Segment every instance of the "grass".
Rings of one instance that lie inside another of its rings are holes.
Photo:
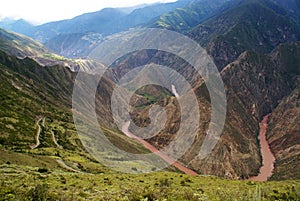
[[[231,181],[208,176],[201,176],[193,177],[177,173],[161,172],[146,174],[124,174],[118,173],[102,174],[84,174],[63,172],[59,170],[55,170],[51,172],[39,173],[43,172],[37,168],[3,164],[0,169],[1,186],[0,189],[0,200],[98,200],[217,200],[223,201],[230,200],[299,200],[300,196],[300,185],[298,181],[264,182],[236,181]]]
[[[60,159],[73,168],[73,164],[77,164],[79,168],[83,171],[95,173],[100,172],[107,171],[104,167],[97,162],[85,149],[80,140],[73,122],[71,107],[71,96],[75,74],[62,67],[55,67],[43,68],[33,61],[29,59],[20,60],[0,52],[0,99],[1,103],[0,108],[0,149],[1,153],[0,162],[4,163],[20,165],[31,165],[35,167],[52,169],[58,166],[56,160]],[[145,148],[134,140],[130,139],[117,130],[102,128],[112,143],[126,151],[134,153],[146,153]],[[41,125],[40,146],[36,149],[31,150],[29,146],[36,143],[36,133],[37,129],[36,122],[41,117],[45,117],[45,124]],[[52,139],[51,131],[53,131],[57,142],[64,149],[59,149]],[[141,163],[133,163],[131,164],[133,168]],[[120,160],[120,163],[126,163],[126,161]],[[108,156],[104,151],[103,156]]]

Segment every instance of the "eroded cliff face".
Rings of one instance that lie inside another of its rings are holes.
[[[299,147],[300,139],[299,137],[300,133],[300,87],[298,86],[291,94],[283,99],[279,105],[274,111],[271,116],[269,125],[268,138],[272,152],[274,153],[276,158],[275,169],[273,177],[275,179],[299,179],[300,177],[299,171],[300,161],[300,145]]]
[[[193,144],[180,160],[182,162],[192,169],[197,171],[202,174],[208,174],[231,178],[247,178],[257,174],[261,165],[261,157],[259,151],[259,143],[257,139],[259,131],[259,123],[264,116],[272,112],[278,105],[283,98],[290,95],[296,86],[295,77],[297,67],[286,64],[286,61],[291,61],[299,56],[290,54],[287,49],[293,52],[298,51],[299,47],[298,43],[284,45],[279,47],[270,54],[260,54],[252,52],[245,52],[234,62],[226,66],[221,73],[222,78],[224,82],[227,96],[227,113],[225,126],[221,137],[216,146],[208,157],[202,160],[198,156],[202,144],[207,132],[211,116],[211,107],[209,93],[203,81],[194,82],[194,91],[198,99],[198,108],[195,104],[195,110],[199,109],[201,116],[199,123],[199,129]],[[174,95],[169,91],[164,90],[154,86],[149,86],[137,91],[138,95],[131,99],[132,108],[132,116],[136,123],[141,126],[146,126],[150,123],[149,114],[149,110],[154,104],[158,104],[166,109],[168,117],[164,129],[159,132],[157,136],[147,139],[150,143],[158,148],[162,148],[168,145],[171,141],[175,139],[177,131],[180,127],[180,109],[177,101]],[[128,67],[125,63],[129,61],[136,66],[138,62],[128,58],[121,66],[119,70],[115,68],[117,76],[122,76],[122,72],[126,72]],[[158,61],[157,57],[164,58],[165,64],[168,57],[162,53],[156,52],[150,57],[146,54],[149,61],[153,62]],[[191,72],[188,66],[177,67],[178,70],[187,75],[186,71]],[[145,57],[145,52],[135,54],[136,58],[140,59]],[[189,135],[191,131],[186,130],[184,134]],[[190,77],[190,81],[196,80]],[[289,59],[285,58],[289,55]]]

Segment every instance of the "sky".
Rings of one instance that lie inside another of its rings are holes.
[[[166,2],[173,2],[177,0],[7,0],[2,2],[0,8],[0,18],[4,18],[7,17],[15,19],[19,19],[21,18],[35,24],[39,24],[47,22],[65,19],[69,19],[84,13],[96,11],[100,10],[107,7],[128,7],[147,3]]]

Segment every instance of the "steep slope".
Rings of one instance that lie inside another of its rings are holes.
[[[15,32],[25,35],[31,35],[34,29],[34,25],[33,25],[26,21],[22,19],[16,20],[8,18],[3,18],[5,19],[0,20],[0,28],[1,28]]]
[[[91,172],[107,171],[86,151],[80,141],[73,122],[72,111],[72,95],[74,82],[76,74],[72,72],[67,68],[61,66],[43,67],[38,64],[29,58],[19,59],[0,52],[0,89],[1,104],[0,117],[0,140],[1,164],[5,163],[45,168],[53,170],[60,167],[64,169],[71,170]],[[103,102],[102,107],[98,108],[102,115],[98,118],[103,122],[102,126],[110,140],[129,152],[138,153],[145,152],[144,148],[136,142],[122,135],[117,131],[112,129],[107,118],[109,111],[109,107],[105,103],[107,102],[105,94],[109,94],[112,89],[112,82],[107,79],[103,78],[99,90],[99,97],[97,101]],[[20,158],[23,154],[26,160],[15,160],[15,157]],[[35,157],[39,159],[39,163]]]
[[[50,23],[36,27],[35,35],[31,36],[45,43],[46,46],[57,53],[64,56],[73,58],[87,56],[89,52],[101,42],[105,36],[115,33],[128,30],[129,29],[146,23],[152,19],[177,8],[184,7],[191,0],[180,0],[172,3],[157,3],[152,5],[148,5],[141,8],[138,8],[127,14],[124,13],[116,18],[114,13],[104,12],[106,9],[103,10],[96,13],[88,13],[69,20]],[[49,33],[49,30],[56,30],[52,33]],[[104,19],[100,19],[100,13]],[[113,10],[121,10],[119,9],[110,9]]]
[[[192,1],[186,6],[182,8],[179,8],[171,12],[162,15],[148,24],[148,27],[152,27],[163,28],[175,31],[183,32],[184,33],[188,31],[194,27],[220,11],[226,7],[225,5],[232,0],[195,0],[197,1]]]
[[[75,74],[73,74],[67,69],[59,66],[54,67],[44,68],[40,66],[32,60],[27,58],[23,60],[16,59],[1,52],[1,103],[1,126],[1,138],[4,144],[18,146],[22,148],[28,147],[34,139],[34,121],[40,115],[45,116],[55,122],[61,122],[57,125],[70,122],[72,118],[68,109],[70,106],[70,96],[72,92],[72,85]],[[7,128],[8,122],[5,121],[9,121],[11,126]],[[66,136],[62,135],[66,140]]]
[[[104,38],[101,34],[95,33],[72,33],[68,34],[60,34],[52,38],[46,42],[45,41],[45,46],[46,46],[53,51],[68,58],[78,58],[87,56],[88,54],[104,40]]]
[[[211,174],[231,178],[248,178],[257,174],[261,165],[261,159],[257,137],[259,130],[259,124],[264,116],[273,111],[284,97],[289,96],[295,88],[294,78],[297,73],[298,57],[279,49],[272,52],[272,50],[282,43],[299,40],[299,26],[290,16],[288,12],[269,1],[262,1],[248,0],[234,6],[200,25],[189,35],[205,45],[208,49],[218,42],[226,48],[220,53],[215,48],[213,56],[216,61],[226,53],[225,60],[219,63],[219,68],[226,87],[228,102],[227,119],[221,139],[209,157],[202,161],[197,156],[207,130],[210,119],[209,109],[210,105],[207,89],[203,83],[199,82],[193,83],[193,72],[187,64],[179,59],[158,51],[142,51],[128,56],[118,61],[118,65],[113,68],[117,80],[131,69],[146,63],[155,63],[172,67],[181,73],[192,85],[198,96],[201,114],[200,130],[192,147],[180,160],[192,169],[204,174]],[[159,149],[169,144],[175,137],[180,124],[180,116],[177,103],[174,97],[162,98],[156,87],[151,87],[145,92],[143,88],[138,100],[134,99],[132,104],[136,107],[131,116],[142,126],[148,125],[149,121],[148,113],[151,105],[158,104],[166,108],[169,118],[165,127],[157,136],[147,140]],[[211,32],[206,33],[205,37],[201,37],[202,32],[196,32],[197,28],[205,25],[210,23]],[[291,44],[292,52],[297,52],[299,48],[297,44]],[[285,176],[291,179],[291,174]],[[288,66],[282,62],[289,62]]]
[[[73,71],[77,71],[80,69],[86,71],[96,68],[103,68],[103,65],[91,60],[78,59],[74,60],[68,59],[51,52],[50,50],[40,43],[34,40],[23,35],[1,29],[0,30],[0,40],[1,44],[0,46],[0,50],[8,54],[19,58],[23,58],[27,57],[32,59],[39,63],[40,65],[45,66],[50,66],[59,65],[64,66],[69,68]]]
[[[229,115],[233,110],[238,112],[234,115],[239,115],[241,120],[243,114],[249,115],[245,125],[241,127],[245,127],[240,131],[242,135],[246,132],[246,125],[251,122],[258,124],[263,117],[275,109],[275,114],[272,113],[270,123],[270,130],[267,131],[271,145],[271,150],[275,153],[276,163],[281,165],[276,165],[276,170],[284,167],[289,168],[281,164],[283,160],[277,153],[281,150],[285,150],[291,147],[300,145],[295,137],[297,131],[293,135],[286,129],[291,128],[296,128],[299,123],[297,119],[297,109],[292,113],[287,113],[289,118],[294,119],[287,123],[285,118],[280,118],[283,114],[283,107],[288,108],[283,105],[293,105],[297,99],[296,92],[294,90],[297,85],[296,77],[300,75],[299,66],[299,53],[300,47],[298,42],[281,46],[268,55],[259,55],[256,53],[246,52],[236,61],[226,67],[222,72],[222,76],[228,91],[228,109]],[[275,174],[274,178],[280,178],[276,174],[281,174],[281,178],[290,179],[298,178],[299,172],[296,170],[292,173],[282,169]],[[288,156],[292,158],[298,157],[299,153],[297,149]],[[297,167],[297,159],[289,162],[290,167]],[[237,111],[236,102],[240,103],[244,111]],[[277,141],[270,140],[270,136],[277,136]],[[279,102],[286,96],[295,98],[285,98],[282,103],[278,106]],[[281,131],[279,140],[279,135],[278,130],[272,128],[274,126]],[[275,146],[276,142],[281,145]],[[285,147],[281,144],[285,142]]]
[[[144,24],[157,17],[164,14],[172,11],[178,8],[180,8],[185,6],[192,0],[179,0],[174,2],[168,3],[158,3],[141,8],[135,10],[126,16],[122,18],[112,25],[111,28],[113,31],[113,33],[115,33],[126,30],[129,28],[136,27],[136,26]]]
[[[210,118],[210,101],[205,84],[195,78],[194,72],[186,62],[163,52],[147,50],[127,55],[118,61],[108,73],[111,80],[105,79],[100,83],[96,102],[98,118],[105,128],[110,140],[126,151],[137,153],[146,151],[134,141],[129,139],[118,131],[113,123],[110,105],[114,81],[118,81],[124,74],[133,68],[148,63],[169,64],[178,71],[191,83],[197,96],[201,113],[200,128],[193,145],[179,161],[202,174],[210,174],[230,178],[246,178],[257,174],[261,163],[257,136],[259,132],[258,124],[265,115],[275,110],[270,119],[270,130],[267,136],[277,160],[274,179],[282,178],[287,179],[298,178],[299,173],[297,169],[299,154],[297,138],[299,119],[297,118],[299,97],[297,77],[299,73],[299,43],[294,43],[280,46],[271,53],[272,50],[282,43],[300,40],[299,24],[293,19],[287,11],[267,0],[245,0],[238,4],[225,4],[234,6],[228,7],[219,14],[220,4],[212,4],[202,12],[199,7],[194,7],[198,2],[191,4],[195,12],[189,12],[192,10],[179,9],[173,12],[170,18],[162,19],[171,27],[164,26],[171,29],[184,32],[201,22],[189,35],[205,46],[214,58],[220,70],[225,84],[228,100],[228,110],[226,123],[221,139],[209,157],[203,160],[197,157],[198,153],[207,131]],[[0,140],[5,149],[19,149],[27,151],[28,143],[34,143],[34,119],[37,127],[41,126],[41,116],[47,116],[45,132],[50,135],[53,129],[59,136],[63,134],[68,137],[58,137],[68,149],[75,151],[74,155],[78,157],[78,152],[82,151],[82,147],[77,139],[71,117],[70,107],[71,91],[75,74],[59,66],[43,68],[30,59],[19,60],[1,52],[1,88],[3,92],[0,97],[3,102],[1,126],[3,131]],[[158,135],[147,140],[159,149],[165,146],[173,140],[180,125],[180,118],[178,103],[172,93],[154,86],[141,88],[132,99],[133,110],[131,115],[142,127],[149,123],[149,110],[152,105],[158,104],[166,109],[170,116],[164,128]],[[58,36],[52,42],[58,41],[75,49],[83,43],[73,43],[74,40],[81,39],[94,35],[67,33]],[[2,48],[7,51],[14,50],[13,54],[19,52],[17,42],[13,50],[7,42]],[[41,148],[49,148],[54,144],[42,135],[43,143]],[[83,63],[86,67],[97,64],[82,60],[77,61]],[[72,55],[77,52],[63,49],[66,54]],[[93,39],[84,44],[84,48],[93,43]],[[217,15],[204,22],[202,21],[213,14]],[[102,36],[96,35],[96,40],[102,41]],[[52,46],[59,50],[62,46]],[[42,149],[43,154],[50,154]],[[89,158],[86,154],[83,159]],[[50,157],[54,155],[51,150]],[[187,129],[185,134],[190,134]],[[13,38],[9,41],[15,42]],[[287,125],[285,119],[289,121]],[[7,37],[4,33],[3,38]]]
[[[49,52],[41,43],[37,42],[30,38],[24,36],[20,34],[15,33],[8,31],[3,30],[5,29],[0,29],[0,37],[1,47],[0,45],[1,50],[6,52],[9,54],[22,58],[29,56],[44,55],[48,53]]]
[[[300,120],[300,99],[299,86],[290,95],[283,99],[279,105],[274,111],[271,116],[269,125],[270,123],[268,134],[268,141],[270,141],[271,149],[275,155],[276,159],[275,168],[274,174],[272,178],[277,180],[288,179],[299,179],[300,177],[299,167],[300,163],[300,143],[299,136],[300,128],[299,124]]]
[[[240,5],[236,6],[220,15],[214,17],[195,28],[189,35],[205,47],[209,53],[214,59],[219,69],[223,69],[227,64],[235,60],[243,52],[247,50],[262,53],[270,52],[281,43],[291,42],[300,40],[300,30],[299,23],[296,23],[284,9],[269,1],[245,0]]]
[[[294,14],[299,16],[300,6],[300,2],[296,0],[273,0],[273,2],[278,3],[276,4],[280,5],[285,8],[289,10],[294,13]]]
[[[72,69],[76,68],[76,64],[70,60],[58,55],[51,52],[50,50],[40,43],[30,38],[20,34],[0,29],[0,40],[1,44],[0,46],[0,50],[12,56],[18,57],[19,58],[23,58],[28,57],[33,59],[39,63],[40,65],[49,66],[58,64],[65,65],[69,64],[68,65]]]
[[[279,48],[269,54],[261,54],[253,52],[245,52],[235,61],[224,68],[221,73],[226,88],[228,105],[227,112],[227,118],[222,136],[220,140],[209,157],[204,160],[200,160],[197,156],[210,122],[210,103],[206,86],[201,82],[193,82],[195,79],[191,67],[179,59],[162,52],[156,51],[143,51],[135,53],[122,59],[118,60],[118,65],[113,67],[114,74],[117,80],[133,68],[148,63],[155,63],[168,66],[175,69],[183,75],[186,79],[190,81],[198,97],[199,109],[201,112],[200,129],[195,140],[193,145],[189,150],[180,160],[190,168],[197,171],[202,174],[210,174],[230,178],[248,178],[257,174],[261,165],[261,157],[259,151],[259,143],[257,139],[259,131],[259,123],[263,117],[274,110],[283,98],[290,95],[295,88],[295,75],[297,75],[299,64],[298,59],[299,43],[285,45],[291,51],[285,51],[285,48]],[[139,96],[132,99],[132,104],[135,108],[132,112],[132,116],[134,120],[138,125],[145,126],[149,124],[149,110],[152,105],[158,104],[166,109],[168,115],[168,119],[166,125],[162,131],[156,136],[146,140],[158,148],[162,148],[169,144],[175,137],[180,125],[180,113],[178,110],[178,104],[174,96],[170,96],[169,92],[165,91],[154,86],[150,87],[149,86],[138,91]],[[286,178],[292,178],[292,175],[286,175]],[[290,53],[295,51],[295,55]],[[294,176],[299,173],[295,172]]]
[[[300,84],[299,80],[300,72],[300,43],[288,45],[282,45],[273,53],[273,57],[279,58],[278,61],[280,64],[291,72],[292,77],[290,78],[294,80],[296,89],[290,94],[282,100],[276,109],[275,109],[270,118],[270,125],[268,135],[268,139],[270,143],[273,152],[276,158],[274,179],[287,179],[292,178],[299,179],[300,173],[298,169],[299,165],[300,150],[299,145],[300,144],[299,137],[299,133],[300,129],[299,125],[300,119],[300,107],[299,102],[300,98],[299,94]]]
[[[113,23],[126,15],[127,14],[117,9],[111,8],[107,8],[96,12],[84,14],[76,17],[72,19],[48,23],[35,27],[35,33],[31,36],[41,42],[45,42],[59,34],[74,33],[80,33],[93,32],[105,34],[110,34],[111,32],[109,28]]]
[[[290,94],[293,89],[293,83],[286,69],[282,69],[282,66],[277,65],[270,55],[260,55],[252,52],[245,52],[237,60],[226,67],[222,72],[222,76],[226,88],[228,105],[227,112],[227,119],[223,133],[220,141],[209,158],[204,161],[195,160],[191,163],[191,167],[196,168],[200,171],[236,178],[247,178],[258,173],[258,168],[260,163],[259,148],[257,140],[257,136],[259,132],[258,125],[263,116],[271,112],[277,106],[279,101],[285,96]]]

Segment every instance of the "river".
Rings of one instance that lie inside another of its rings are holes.
[[[189,175],[193,175],[194,176],[199,175],[196,172],[186,167],[185,167],[176,161],[175,161],[163,153],[161,152],[155,147],[143,139],[140,138],[136,136],[128,130],[129,126],[130,126],[130,122],[126,122],[122,127],[122,132],[128,136],[129,137],[135,139],[145,146],[144,147],[164,160],[169,164],[172,165],[181,171]]]
[[[275,159],[275,158],[272,152],[271,151],[269,144],[266,137],[268,125],[268,118],[271,116],[269,115],[268,115],[264,117],[262,122],[260,124],[260,131],[259,136],[260,144],[260,148],[262,159],[262,165],[261,167],[258,175],[253,177],[249,178],[249,180],[254,181],[267,181],[273,174]]]

